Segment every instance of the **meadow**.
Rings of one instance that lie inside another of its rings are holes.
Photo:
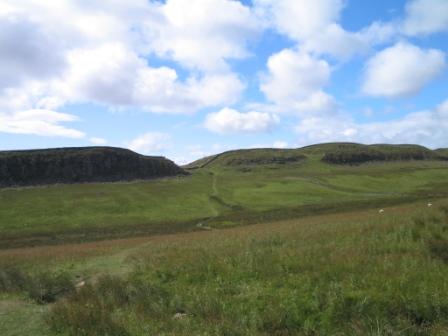
[[[385,208],[381,214],[376,210],[361,210],[218,230],[70,245],[64,250],[61,245],[7,250],[0,251],[2,300],[0,322],[4,335],[293,335],[445,335],[448,327],[448,266],[448,200],[440,199],[430,209],[423,201]],[[79,281],[85,281],[85,287],[74,288]],[[61,288],[66,291],[58,297]]]
[[[419,160],[364,163],[360,165],[330,164],[322,161],[322,152],[314,147],[301,151],[230,153],[202,160],[190,166],[188,176],[121,183],[95,183],[0,189],[0,335],[118,335],[448,335],[448,162],[441,160]]]
[[[429,199],[448,196],[448,161],[422,161],[371,163],[357,166],[325,164],[320,159],[322,155],[309,155],[308,159],[286,164],[238,165],[215,164],[199,169],[190,169],[190,175],[156,180],[116,183],[96,183],[74,184],[21,188],[0,189],[0,218],[1,228],[0,247],[13,247],[119,238],[142,235],[194,231],[206,226],[215,228],[282,219],[325,212],[342,211],[359,208],[376,207],[419,199]]]

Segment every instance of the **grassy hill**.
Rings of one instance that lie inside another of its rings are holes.
[[[260,149],[227,152],[202,161],[201,168],[189,169],[191,175],[183,177],[126,183],[105,184],[101,183],[62,185],[20,189],[0,189],[0,219],[2,234],[0,238],[0,247],[63,243],[70,241],[75,242],[129,236],[199,230],[210,227],[219,228],[310,215],[319,213],[371,207],[376,207],[419,199],[431,200],[448,194],[448,162],[436,159],[374,162],[359,165],[331,164],[321,160],[330,152],[348,146],[359,148],[354,144],[328,144],[293,150]]]
[[[435,150],[436,154],[442,159],[444,160],[448,160],[448,148],[443,148]]]
[[[220,165],[229,166],[252,165],[283,164],[299,162],[306,159],[306,156],[294,149],[247,149],[245,150],[236,150],[206,157],[193,162],[185,166],[185,168],[190,169],[204,168],[205,167]]]
[[[328,163],[339,164],[360,164],[368,162],[391,161],[430,160],[443,160],[448,153],[446,149],[440,149],[434,151],[422,146],[416,145],[390,145],[386,144],[366,145],[354,143],[327,143],[308,146],[296,149],[258,149],[236,150],[230,151],[200,159],[185,166],[188,169],[194,169],[220,165],[225,166],[266,164],[273,164],[277,163],[282,164],[295,162],[304,160],[309,156],[315,157],[320,156],[322,160]]]
[[[0,151],[0,187],[17,186],[24,186],[61,183],[102,182],[122,181],[179,175],[185,172],[172,162],[162,157],[151,157],[143,156],[126,149],[107,147],[84,147],[82,148],[67,148],[21,151]]]
[[[419,146],[362,145],[333,143],[286,150],[262,149],[232,151],[202,159],[187,166],[188,176],[113,183],[79,183],[0,189],[0,328],[2,336],[23,335],[49,336],[110,335],[118,336],[167,335],[445,335],[448,328],[448,229],[448,160],[443,160],[446,150],[433,151]]]

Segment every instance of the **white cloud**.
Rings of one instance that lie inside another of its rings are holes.
[[[255,4],[265,17],[282,33],[294,40],[302,40],[310,38],[327,26],[338,20],[340,12],[344,5],[344,0],[316,0],[312,1],[306,0],[254,0]]]
[[[229,108],[225,108],[217,112],[208,114],[204,124],[206,128],[213,132],[220,133],[247,133],[264,132],[269,130],[277,124],[279,123],[279,118],[275,115],[267,113],[254,111],[243,113]]]
[[[0,113],[0,132],[19,134],[29,134],[43,136],[49,136],[75,138],[81,138],[86,137],[84,133],[77,130],[65,127],[59,124],[66,122],[70,122],[78,120],[77,116],[48,110],[38,109],[32,109],[34,110],[29,110],[12,113]]]
[[[397,35],[397,28],[395,23],[391,23],[373,22],[373,23],[357,32],[349,32],[336,23],[330,24],[324,27],[311,38],[304,40],[302,44],[304,49],[317,54],[327,54],[343,60],[347,60],[352,56],[358,54],[365,54],[371,50],[375,46],[382,44],[391,40]]]
[[[107,144],[107,140],[103,138],[96,137],[93,137],[89,138],[89,140],[92,144],[97,145],[103,145]]]
[[[348,117],[341,117],[329,119],[316,117],[303,119],[296,128],[298,135],[298,145],[306,145],[324,142],[345,141],[367,143],[415,143],[425,145],[432,148],[441,147],[446,147],[448,140],[448,99],[434,109],[411,113],[400,119],[391,120],[382,122],[361,123],[357,123]]]
[[[159,154],[163,151],[170,147],[169,142],[171,138],[169,134],[158,132],[148,132],[134,139],[129,142],[127,147],[132,150],[142,154]]]
[[[313,1],[305,0],[255,0],[255,7],[260,16],[273,28],[298,43],[301,49],[313,53],[330,55],[342,59],[347,59],[353,55],[367,52],[372,46],[383,43],[391,39],[396,33],[395,24],[375,22],[361,30],[356,32],[347,31],[339,24],[340,14],[346,4],[346,0],[317,0]]]
[[[362,40],[371,46],[382,44],[390,41],[397,36],[399,28],[398,23],[394,21],[390,22],[375,21],[373,23],[357,32],[356,34],[360,36]]]
[[[445,56],[443,52],[435,49],[423,49],[405,42],[399,42],[393,46],[380,51],[367,62],[365,76],[362,90],[366,94],[373,96],[380,96],[392,98],[412,96],[416,94],[429,82],[439,75],[445,68]]]
[[[208,106],[214,106],[233,103],[239,97],[244,85],[235,74],[225,74],[207,75],[197,78],[192,76],[185,81],[180,81],[175,70],[167,67],[154,68],[146,65],[146,61],[139,57],[120,43],[113,43],[90,49],[75,50],[69,54],[70,70],[65,78],[53,83],[54,93],[68,101],[79,101],[94,102],[116,107],[138,106],[152,112],[177,113],[189,113]]]
[[[339,24],[333,23],[324,27],[311,38],[304,41],[304,49],[322,54],[326,53],[344,59],[348,58],[352,55],[367,51],[369,47],[369,40],[367,39],[365,34],[348,32],[342,28]]]
[[[302,51],[294,51],[290,49],[285,49],[271,56],[268,61],[267,65],[269,73],[263,80],[261,85],[261,89],[271,101],[279,103],[288,103],[303,99],[320,88],[328,82],[330,75],[330,67],[326,61],[322,60],[317,60],[307,53]]]
[[[7,16],[0,19],[0,90],[18,85],[24,81],[32,79],[45,79],[61,73],[65,66],[65,61],[63,53],[61,51],[61,44],[57,39],[52,32],[26,18],[20,19],[14,16]]]
[[[260,23],[249,7],[245,6],[240,1],[224,0],[192,0],[188,1],[180,0],[167,0],[165,3],[155,7],[156,19],[146,21],[147,41],[152,49],[160,56],[170,58],[186,66],[208,71],[222,70],[227,68],[226,60],[243,58],[249,55],[246,46],[247,42],[257,36],[262,28]]]
[[[170,0],[164,4],[157,1],[138,0],[104,2],[81,2],[66,0],[51,3],[34,0],[5,0],[0,9],[0,104],[1,112],[10,112],[32,109],[55,109],[69,103],[99,103],[113,108],[136,107],[152,112],[167,113],[191,113],[206,107],[229,105],[237,101],[246,86],[237,75],[230,72],[226,64],[227,59],[247,56],[246,42],[260,30],[258,22],[249,8],[238,2],[227,0],[200,1],[190,2],[186,11],[184,1]],[[175,69],[165,66],[154,67],[149,64],[146,57],[152,52],[202,70],[213,70],[214,72],[189,73],[185,79],[180,79]],[[195,50],[188,50],[188,45]]]
[[[428,34],[445,31],[448,31],[448,1],[444,0],[411,0],[406,6],[406,17],[403,23],[403,30],[405,34],[411,35]]]
[[[333,98],[322,90],[323,86],[330,80],[331,69],[328,63],[324,60],[315,58],[307,52],[301,50],[297,51],[289,49],[285,49],[271,56],[267,62],[268,73],[263,76],[260,88],[264,93],[268,99],[276,104],[278,110],[288,112],[292,111],[302,113],[314,113],[327,112],[335,109],[335,103]]]
[[[239,98],[246,86],[237,75],[229,73],[231,74],[210,74],[198,79],[194,78],[190,78],[187,82],[190,94],[198,99],[203,107],[209,106],[215,106],[229,104],[236,102]]]

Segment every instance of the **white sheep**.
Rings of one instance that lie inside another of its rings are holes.
[[[428,207],[432,207],[432,203],[428,203],[427,205]]]
[[[379,212],[380,213],[384,213],[384,209],[380,209]]]

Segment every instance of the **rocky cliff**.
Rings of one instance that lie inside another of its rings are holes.
[[[0,151],[0,187],[40,185],[45,184],[68,183],[125,181],[139,179],[147,179],[186,174],[184,170],[171,161],[163,157],[153,157],[141,155],[126,149],[107,147],[82,147],[80,148],[67,148],[19,151]]]

